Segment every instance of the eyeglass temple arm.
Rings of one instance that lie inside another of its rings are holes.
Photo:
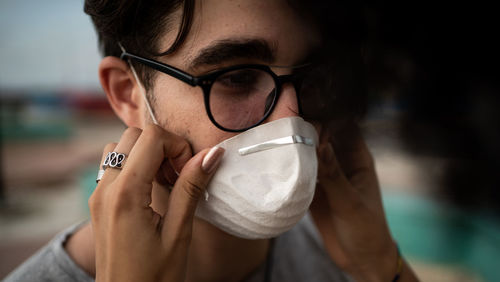
[[[196,86],[195,78],[192,76],[174,67],[170,66],[151,60],[126,52],[122,52],[120,59],[124,60],[124,58],[129,58],[152,68],[161,72],[165,73],[182,81],[192,86]]]
[[[298,105],[299,115],[303,117],[303,112],[301,100],[299,93],[299,91],[295,82],[295,76],[292,74],[288,75],[282,75],[278,76],[278,80],[279,80],[281,85],[284,83],[292,83],[295,89],[296,97]]]

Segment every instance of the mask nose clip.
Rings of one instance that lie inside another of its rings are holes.
[[[238,151],[239,155],[243,156],[249,154],[254,153],[287,145],[292,144],[302,144],[310,146],[315,146],[313,139],[309,138],[299,135],[292,135],[288,136],[271,140],[257,144],[241,148]]]

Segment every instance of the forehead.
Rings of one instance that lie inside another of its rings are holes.
[[[196,56],[199,50],[203,49],[218,41],[231,40],[249,40],[256,39],[266,41],[275,52],[275,64],[291,64],[307,55],[311,48],[318,44],[319,37],[311,26],[303,19],[283,0],[196,0],[192,27],[184,43],[177,53],[185,63]],[[162,41],[163,49],[168,48],[168,43],[174,41],[176,31],[166,34]]]

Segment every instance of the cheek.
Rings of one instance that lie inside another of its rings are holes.
[[[155,96],[155,100],[154,107],[157,120],[165,129],[169,131],[185,138],[191,145],[194,152],[198,152],[205,148],[209,148],[234,135],[230,133],[222,131],[215,127],[209,119],[206,113],[202,91],[200,87],[192,87],[173,78],[165,78],[163,77],[158,79],[154,90]]]
[[[200,89],[196,87],[192,87],[173,78],[161,79],[155,88],[155,108],[158,121],[169,130],[177,130],[183,121],[190,120],[199,122],[201,117],[198,112],[204,111],[203,101],[203,97]]]

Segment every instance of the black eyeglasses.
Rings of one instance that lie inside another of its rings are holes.
[[[128,58],[178,79],[192,86],[200,86],[204,94],[204,101],[207,114],[213,124],[222,130],[232,132],[241,132],[261,124],[272,112],[278,100],[283,84],[287,82],[294,82],[295,75],[276,75],[267,65],[249,64],[233,66],[212,72],[208,74],[196,77],[174,67],[163,63],[123,51],[120,57],[121,59]]]

